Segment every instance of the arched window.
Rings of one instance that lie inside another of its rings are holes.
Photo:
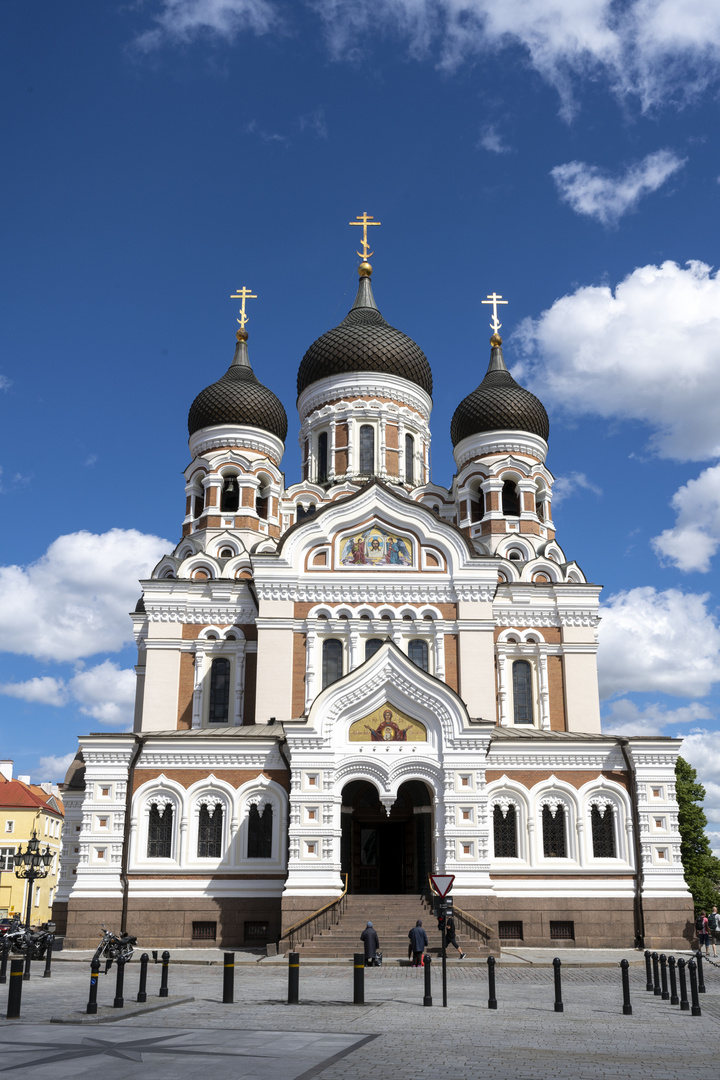
[[[199,819],[197,855],[200,857],[217,858],[221,857],[223,810],[221,804],[216,804],[211,812],[206,804],[200,808]]]
[[[519,516],[520,512],[520,503],[516,485],[512,480],[507,480],[503,483],[502,494],[502,511],[504,515]]]
[[[504,807],[496,804],[493,811],[494,843],[494,854],[496,858],[517,858],[517,812],[514,804],[510,804]]]
[[[365,660],[370,659],[382,646],[384,642],[379,638],[373,638],[367,640],[365,644]]]
[[[229,475],[224,478],[221,496],[221,512],[232,513],[237,512],[239,508],[239,490],[238,479],[236,475]]]
[[[405,482],[408,484],[414,484],[414,467],[415,447],[413,435],[406,434],[405,439]]]
[[[255,507],[259,518],[267,520],[269,511],[270,501],[270,486],[265,482],[261,482],[261,487],[257,490]]]
[[[229,717],[230,661],[226,658],[221,657],[213,659],[211,667],[210,680],[209,710],[208,717],[209,723],[227,723]]]
[[[558,805],[554,809],[545,804],[542,811],[543,841],[543,853],[546,858],[566,858],[566,851],[565,807]]]
[[[591,821],[593,848],[593,854],[595,858],[616,858],[616,847],[612,808],[608,805],[601,806],[593,805],[591,809]]]
[[[360,474],[369,476],[373,474],[375,470],[374,459],[374,431],[372,425],[362,425],[360,428]]]
[[[327,432],[323,432],[318,436],[317,453],[317,479],[319,483],[323,483],[327,481],[328,477],[328,436]]]
[[[257,805],[250,806],[248,825],[248,837],[247,858],[272,858],[272,840],[273,808],[268,802],[260,815]]]
[[[484,498],[484,494],[482,490],[478,490],[471,499],[471,521],[474,522],[479,521],[483,518],[485,513]]]
[[[418,639],[409,641],[408,654],[410,660],[425,671],[428,671],[428,647],[425,641]]]
[[[513,680],[514,724],[533,724],[533,704],[531,664],[525,660],[516,660],[513,664]]]
[[[193,517],[197,518],[203,513],[205,502],[204,488],[200,493],[195,495],[193,499]]]
[[[541,521],[544,520],[544,504],[541,502],[536,502],[536,513],[538,517]]]
[[[296,520],[299,521],[314,514],[316,510],[316,504],[312,503],[305,507],[301,504],[297,505]]]
[[[343,649],[342,642],[337,639],[326,639],[323,644],[322,675],[322,683],[323,689],[341,678],[343,674]]]
[[[147,855],[150,858],[170,858],[172,853],[172,840],[173,808],[167,803],[161,808],[154,802],[150,807],[149,815]]]

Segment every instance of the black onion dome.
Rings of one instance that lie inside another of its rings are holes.
[[[272,391],[259,382],[249,363],[246,341],[239,339],[231,366],[219,380],[202,390],[191,405],[188,418],[188,427],[190,435],[203,428],[221,424],[250,426],[267,431],[284,442],[286,437],[288,424],[286,412],[281,402]]]
[[[432,394],[432,373],[426,356],[413,340],[387,323],[375,305],[369,275],[360,278],[357,296],[352,309],[341,323],[317,339],[306,352],[300,365],[297,383],[298,396],[310,385],[326,377],[355,372],[388,374],[402,377],[419,386],[430,395]]]
[[[519,430],[535,434],[547,441],[549,434],[549,422],[546,410],[538,398],[517,383],[506,368],[501,346],[493,344],[488,370],[481,384],[458,405],[451,422],[451,439],[454,447],[468,436],[496,430]]]

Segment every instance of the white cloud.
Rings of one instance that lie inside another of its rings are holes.
[[[720,628],[707,606],[708,596],[674,590],[658,591],[651,587],[640,587],[613,595],[602,607],[598,659],[601,696],[632,692],[659,692],[694,698],[704,697],[720,678]]]
[[[593,218],[605,225],[615,225],[623,215],[634,208],[642,197],[656,191],[676,172],[684,165],[686,160],[666,149],[648,155],[641,161],[627,168],[624,173],[614,176],[596,166],[577,161],[557,166],[550,173],[555,182],[561,199],[579,214]]]
[[[302,115],[298,119],[298,124],[301,132],[308,131],[315,134],[317,138],[328,139],[328,133],[325,115],[325,110],[322,108],[318,108],[312,112]]]
[[[647,265],[633,270],[614,290],[608,285],[585,286],[558,300],[536,320],[526,320],[517,333],[529,359],[531,388],[546,402],[566,409],[574,415],[591,414],[603,417],[645,421],[653,430],[652,445],[661,456],[685,461],[720,457],[720,277],[705,264],[694,260],[683,267],[669,261],[659,266]]]
[[[24,682],[0,684],[0,693],[29,702],[50,705],[59,707],[67,704],[68,700],[66,686],[63,680],[45,676],[33,678]]]
[[[602,489],[590,481],[584,473],[574,471],[567,475],[557,477],[553,485],[553,507],[555,507],[561,502],[574,494],[579,490],[587,490],[592,492],[598,496],[602,496]]]
[[[720,464],[703,471],[697,479],[692,479],[675,493],[671,504],[678,515],[674,528],[664,531],[651,542],[658,555],[669,560],[682,571],[696,571],[707,572],[710,568],[710,561],[720,544]]]
[[[0,390],[6,389],[11,385],[11,381],[4,375],[0,374]]]
[[[153,18],[154,27],[145,31],[136,38],[135,45],[140,51],[149,52],[165,45],[188,44],[201,37],[232,43],[242,31],[250,31],[259,35],[269,32],[277,23],[276,7],[267,0],[159,0],[159,9]]]
[[[668,709],[658,703],[653,703],[642,709],[634,702],[627,698],[621,698],[612,702],[609,711],[602,717],[602,730],[610,734],[627,736],[648,735],[658,735],[663,733],[663,729],[670,725],[689,723],[712,719],[713,715],[706,705],[696,702],[674,709]]]
[[[478,145],[481,148],[496,154],[502,154],[511,153],[512,149],[502,138],[495,125],[491,124],[485,124],[482,128],[480,133]]]
[[[113,725],[130,725],[132,721],[135,694],[136,678],[134,669],[122,669],[108,659],[103,662],[86,670],[78,671],[68,684],[68,688],[74,699],[80,703],[80,712],[94,718],[104,724]]]
[[[60,661],[73,661],[102,652],[117,651],[132,639],[132,628],[128,613],[133,610],[139,591],[138,579],[147,577],[164,552],[172,547],[168,541],[133,530],[114,529],[99,535],[81,532],[58,537],[39,560],[25,567],[15,565],[0,567],[0,650]]]
[[[75,758],[75,753],[74,751],[62,756],[54,756],[52,755],[40,757],[38,764],[38,770],[39,778],[35,783],[42,783],[48,781],[58,783],[63,782],[68,768]]]
[[[705,786],[706,792],[704,807],[709,823],[720,823],[720,748],[717,731],[697,728],[684,738],[680,753],[697,771],[699,781]]]

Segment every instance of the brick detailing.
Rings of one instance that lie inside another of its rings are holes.
[[[386,450],[398,450],[398,430],[397,425],[387,424],[385,430],[385,442]]]
[[[292,686],[292,718],[301,717],[305,710],[305,683],[306,661],[306,634],[296,633],[293,636],[293,663]]]
[[[522,632],[529,630],[534,630],[549,644],[561,644],[561,634],[562,632],[560,627],[550,627],[534,628],[521,627]],[[507,627],[495,627],[494,632],[494,640],[497,641],[502,633],[506,631]]]
[[[578,789],[591,780],[596,780],[601,776],[608,780],[613,781],[628,791],[628,783],[627,774],[611,771],[603,771],[599,773],[593,770],[567,770],[563,768],[552,770],[514,770],[510,768],[505,768],[501,770],[487,769],[485,774],[486,784],[499,779],[504,775],[529,789],[554,775]]]
[[[458,668],[458,636],[453,634],[445,634],[444,639],[445,661],[445,683],[449,686],[457,693],[459,693]]]
[[[385,462],[388,475],[394,477],[398,476],[399,462],[399,456],[397,450],[386,449]]]
[[[194,666],[192,653],[180,653],[180,666],[178,700],[177,730],[189,730],[192,726],[192,702],[194,686]]]
[[[564,664],[562,656],[548,656],[547,662],[550,716],[550,726],[552,731],[567,731],[567,722],[565,706],[564,679]],[[552,628],[559,636],[560,628]]]
[[[135,770],[133,785],[133,791],[137,790],[140,786],[163,775],[168,779],[173,780],[186,789],[201,780],[206,780],[208,776],[208,769],[183,769],[179,768],[151,769],[145,769],[141,765]],[[271,769],[267,770],[247,769],[222,769],[222,779],[237,789],[247,782],[263,777],[275,781],[289,792],[289,775],[285,769]]]

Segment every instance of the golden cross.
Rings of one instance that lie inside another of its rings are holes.
[[[501,295],[494,292],[493,294],[488,294],[487,299],[480,302],[483,304],[492,304],[493,310],[492,320],[490,324],[491,328],[496,334],[502,325],[499,321],[497,315],[497,308],[498,304],[508,304],[508,301],[502,299]]]
[[[240,318],[237,320],[240,325],[241,329],[244,329],[245,325],[249,318],[245,312],[245,305],[246,299],[258,297],[256,295],[251,293],[251,290],[244,286],[235,293],[237,294],[232,294],[231,299],[241,299]]]
[[[357,252],[358,256],[366,260],[375,253],[368,250],[369,246],[367,238],[367,230],[368,226],[378,226],[382,223],[372,219],[372,216],[368,214],[364,211],[362,215],[357,215],[357,220],[349,223],[352,226],[363,226],[363,238],[360,245],[363,247],[363,252]]]

